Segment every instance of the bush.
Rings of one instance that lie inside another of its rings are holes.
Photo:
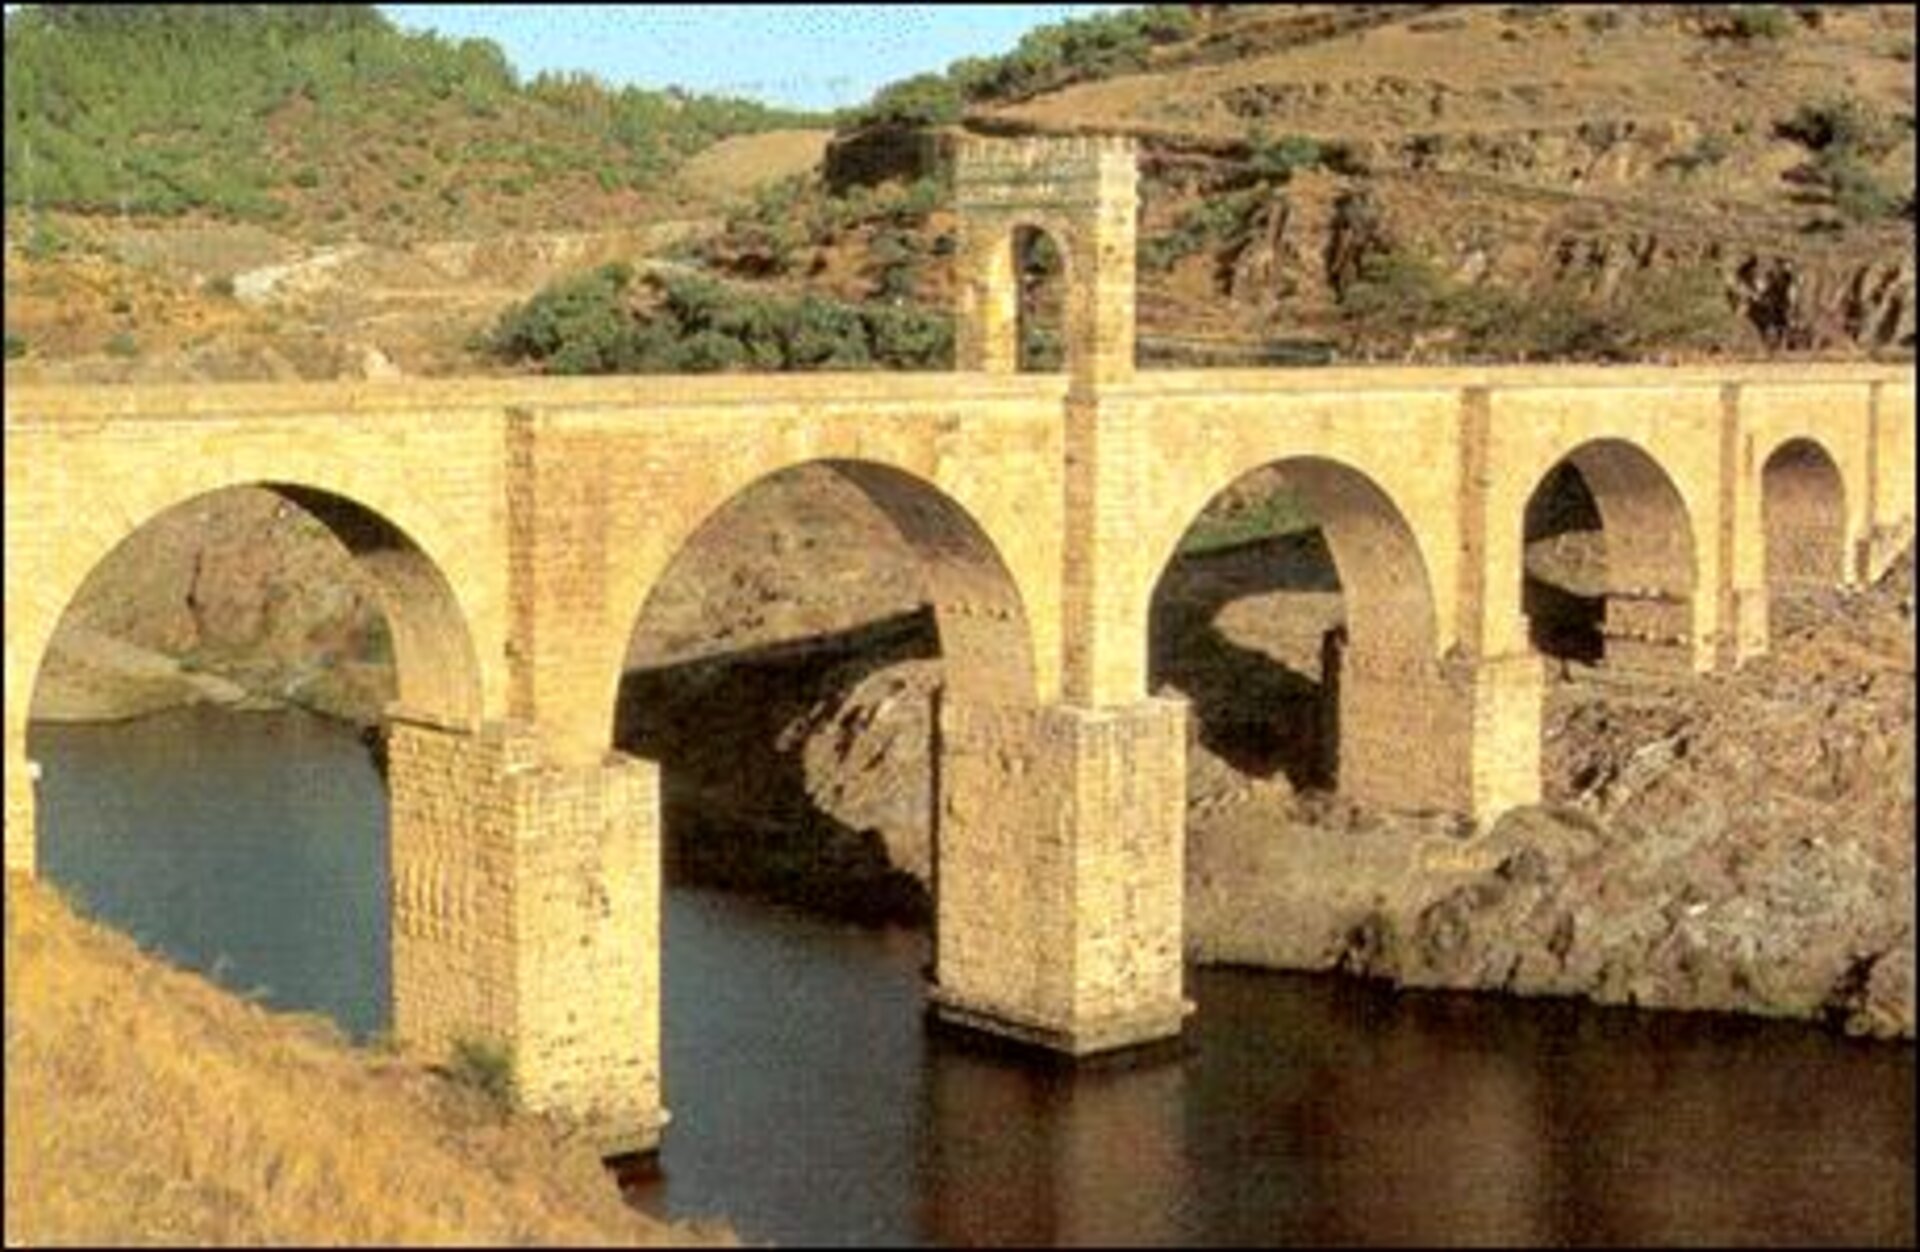
[[[140,351],[137,342],[131,333],[123,330],[116,333],[107,340],[103,350],[109,355],[120,358],[132,358],[138,356]]]
[[[1725,35],[1742,41],[1763,40],[1776,40],[1786,37],[1792,31],[1792,17],[1784,8],[1774,5],[1742,5],[1735,7],[1722,30]]]
[[[464,1037],[454,1040],[446,1073],[455,1082],[477,1090],[503,1106],[511,1103],[514,1095],[513,1059],[510,1047],[495,1042]]]
[[[624,297],[631,270],[613,266],[561,281],[501,316],[493,331],[477,339],[475,347],[509,362],[531,361],[556,374],[578,374],[855,369],[873,365],[903,369],[950,369],[953,351],[952,323],[947,314],[909,305],[851,304],[813,296],[785,300],[748,294],[701,276],[675,276],[658,282],[661,306],[647,316],[636,316]]]
[[[1849,155],[1822,155],[1814,164],[1816,176],[1828,190],[1835,208],[1848,220],[1861,223],[1902,216],[1906,208],[1898,193],[1885,186],[1865,164]]]
[[[546,364],[552,372],[570,374],[615,372],[632,356],[632,324],[626,305],[626,293],[634,274],[631,267],[614,262],[581,276],[560,280],[503,315],[481,346],[493,354],[511,361],[528,360]]]
[[[856,126],[888,125],[910,127],[920,127],[946,125],[959,119],[963,106],[962,94],[953,82],[939,74],[925,73],[883,87],[868,105],[853,115],[852,123]]]
[[[24,337],[11,332],[5,332],[5,359],[12,360],[24,357],[28,351],[28,344]]]
[[[1696,267],[1657,272],[1622,287],[1606,302],[1565,283],[1552,283],[1525,291],[1456,282],[1424,259],[1397,251],[1368,256],[1342,296],[1341,307],[1353,334],[1373,348],[1406,353],[1422,338],[1432,338],[1450,354],[1472,359],[1631,360],[1673,352],[1715,352],[1744,347],[1747,331],[1714,269]]]
[[[1839,95],[1817,102],[1803,103],[1792,116],[1777,127],[1779,133],[1800,143],[1817,153],[1834,151],[1863,158],[1880,156],[1892,148],[1897,138],[1892,123],[1870,103],[1853,96]]]
[[[1186,257],[1218,244],[1231,243],[1245,236],[1258,210],[1272,200],[1272,193],[1261,187],[1227,195],[1207,198],[1186,209],[1175,221],[1167,234],[1148,239],[1142,246],[1142,257],[1149,268],[1165,270]]]
[[[934,125],[956,120],[965,101],[1028,96],[1074,82],[1102,78],[1146,67],[1152,47],[1184,39],[1193,33],[1195,20],[1187,5],[1153,5],[1072,19],[1034,28],[1009,52],[1000,56],[962,58],[950,64],[944,74],[924,74],[884,87],[867,107],[852,114],[842,128],[891,119],[906,125]]]
[[[1322,145],[1313,139],[1301,136],[1286,136],[1273,141],[1257,135],[1252,141],[1248,166],[1255,176],[1285,184],[1296,170],[1311,168],[1322,163],[1324,155]]]
[[[1699,136],[1690,148],[1665,159],[1661,164],[1677,170],[1684,175],[1690,175],[1702,168],[1722,164],[1732,152],[1732,145],[1727,137],[1717,132],[1708,132]]]

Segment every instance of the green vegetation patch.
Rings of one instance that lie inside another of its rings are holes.
[[[1709,267],[1683,267],[1651,273],[1603,298],[1561,281],[1520,290],[1453,279],[1427,258],[1405,251],[1388,249],[1365,256],[1354,279],[1341,291],[1340,311],[1356,341],[1372,351],[1392,355],[1419,355],[1436,351],[1447,359],[1632,361],[1679,351],[1701,354],[1735,353],[1751,345],[1751,332],[1729,297],[1724,279]]]
[[[525,303],[508,310],[477,346],[502,361],[534,363],[553,374],[678,373],[741,371],[804,371],[875,368],[921,370],[950,369],[954,357],[951,315],[909,304],[841,302],[811,295],[794,298],[757,295],[700,275],[650,280],[660,298],[656,307],[640,312],[629,297],[634,275],[630,266],[614,264],[556,282]]]
[[[1020,99],[1074,83],[1102,79],[1147,68],[1152,48],[1190,37],[1196,26],[1191,5],[1149,5],[1039,26],[1024,35],[1012,50],[999,56],[961,58],[941,73],[925,73],[884,86],[865,107],[850,112],[841,123],[843,131],[881,124],[920,126],[944,125],[957,120],[969,102]]]
[[[1184,535],[1179,546],[1179,555],[1194,555],[1232,547],[1251,542],[1316,529],[1318,523],[1300,499],[1291,492],[1281,488],[1256,499],[1247,507],[1220,515],[1204,514]]]
[[[543,75],[522,86],[497,44],[402,32],[371,5],[24,6],[6,18],[5,159],[6,203],[168,215],[202,210],[237,219],[274,219],[313,197],[369,215],[399,199],[438,205],[443,171],[482,162],[507,166],[487,173],[523,189],[577,173],[583,185],[646,186],[670,172],[686,157],[729,135],[817,122],[817,117],[740,100],[606,85],[586,75]]]

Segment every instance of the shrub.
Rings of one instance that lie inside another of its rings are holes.
[[[1701,134],[1686,151],[1669,156],[1661,164],[1676,169],[1684,175],[1690,175],[1702,168],[1722,164],[1732,152],[1732,145],[1727,137],[1717,132],[1709,132]]]
[[[1854,96],[1838,95],[1816,102],[1802,103],[1792,116],[1778,126],[1779,134],[1797,141],[1816,153],[1835,151],[1862,157],[1880,156],[1897,142],[1893,124],[1870,103]]]
[[[481,346],[504,359],[546,363],[554,373],[612,373],[630,354],[631,322],[624,297],[634,275],[631,267],[613,262],[587,274],[557,281],[525,303],[505,312]]]
[[[454,1082],[475,1089],[501,1105],[510,1104],[514,1094],[513,1059],[509,1046],[491,1041],[462,1037],[454,1041],[446,1072]]]
[[[1023,325],[1019,346],[1019,367],[1021,371],[1038,372],[1051,372],[1063,369],[1065,362],[1065,342],[1060,334],[1038,323],[1029,322]]]
[[[924,73],[883,87],[868,105],[854,114],[852,121],[855,126],[887,125],[917,127],[945,125],[958,120],[964,107],[960,91],[950,79],[934,73]]]
[[[132,333],[124,330],[116,333],[107,340],[103,350],[109,355],[120,358],[132,358],[139,355],[139,347]]]
[[[12,332],[5,332],[5,359],[10,360],[17,359],[25,356],[28,351],[28,344],[25,338]]]
[[[1774,5],[1741,5],[1734,8],[1722,30],[1728,36],[1742,41],[1782,39],[1792,31],[1792,17],[1784,8]]]
[[[952,360],[952,324],[947,314],[909,305],[851,304],[813,296],[785,300],[744,293],[703,276],[676,276],[659,281],[660,308],[641,318],[628,307],[623,293],[632,272],[623,267],[604,267],[599,271],[562,280],[507,313],[473,346],[508,361],[534,361],[551,373],[632,373],[852,369],[875,365],[906,369],[949,368]]]
[[[1422,336],[1439,336],[1452,354],[1481,359],[1628,360],[1679,350],[1689,352],[1733,350],[1744,345],[1746,330],[1716,271],[1702,266],[1655,272],[1620,288],[1609,302],[1558,281],[1525,291],[1456,282],[1426,259],[1391,250],[1367,257],[1342,297],[1341,308],[1354,334],[1373,347],[1405,352]]]
[[[1864,163],[1848,154],[1823,154],[1815,163],[1815,173],[1828,190],[1835,208],[1848,220],[1862,223],[1903,215],[1906,207],[1897,192],[1885,186]]]
[[[1290,179],[1295,170],[1311,168],[1322,163],[1324,153],[1321,143],[1303,136],[1285,136],[1276,140],[1254,137],[1247,166],[1258,177],[1283,183]]]

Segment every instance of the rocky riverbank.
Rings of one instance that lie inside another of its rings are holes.
[[[1476,831],[1444,818],[1366,812],[1323,796],[1295,794],[1282,779],[1250,780],[1197,744],[1189,845],[1187,934],[1196,959],[1311,969],[1338,968],[1414,986],[1585,996],[1601,1002],[1829,1019],[1856,1034],[1914,1036],[1914,705],[1912,556],[1866,593],[1816,592],[1777,602],[1773,652],[1725,675],[1636,677],[1576,666],[1550,683],[1545,735],[1546,799]]]

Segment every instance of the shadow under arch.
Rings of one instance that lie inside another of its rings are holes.
[[[932,483],[892,465],[852,459],[818,459],[784,467],[733,492],[692,530],[648,591],[632,627],[612,724],[614,747],[661,763],[668,870],[684,878],[748,890],[857,920],[919,922],[928,919],[934,809],[935,700],[945,697],[992,705],[1033,703],[1037,694],[1032,638],[1019,586],[989,538],[963,507]]]
[[[1698,573],[1693,524],[1684,500],[1667,471],[1643,447],[1622,438],[1601,438],[1576,446],[1549,469],[1530,495],[1523,516],[1522,606],[1529,620],[1529,640],[1539,653],[1563,660],[1653,670],[1689,669],[1692,663]]]
[[[1845,480],[1835,459],[1816,439],[1798,436],[1782,443],[1769,454],[1761,469],[1761,507],[1766,583],[1770,599],[1787,591],[1841,583],[1847,575]]]
[[[1296,787],[1331,788],[1357,799],[1405,807],[1442,806],[1452,799],[1442,770],[1426,769],[1421,729],[1441,717],[1436,612],[1426,563],[1410,525],[1387,493],[1364,472],[1333,459],[1307,456],[1280,459],[1242,475],[1212,498],[1201,519],[1219,515],[1238,492],[1278,492],[1296,501],[1306,529],[1194,551],[1205,521],[1191,523],[1154,586],[1150,624],[1153,682],[1169,681],[1190,696],[1200,743],[1238,769],[1258,774],[1284,773]],[[1236,601],[1256,603],[1258,621],[1246,621],[1246,633],[1263,641],[1253,648],[1229,639],[1221,621]],[[1290,643],[1281,614],[1296,623]]]

